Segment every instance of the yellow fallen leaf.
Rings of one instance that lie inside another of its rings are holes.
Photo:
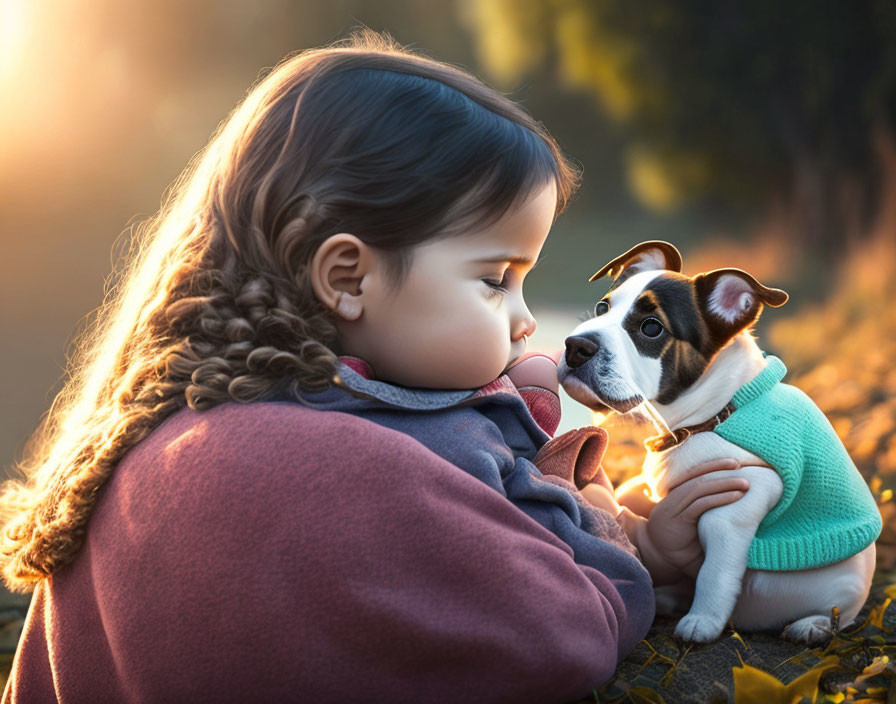
[[[861,674],[854,680],[857,682],[874,676],[885,670],[889,661],[888,656],[884,655],[882,656],[876,656],[870,664],[864,668]]]
[[[869,622],[873,625],[883,630],[889,630],[884,628],[883,621],[887,608],[893,600],[892,598],[888,598],[882,603],[872,608],[869,617]]]
[[[829,702],[833,702],[835,704],[839,704],[845,700],[845,696],[842,692],[838,692],[834,694],[826,694],[825,701]]]
[[[885,593],[887,597],[892,598],[890,599],[896,598],[896,584],[890,584],[884,589],[884,593]]]
[[[745,649],[749,650],[749,648],[740,635],[736,631],[732,630],[732,637],[739,641],[743,645]]]
[[[833,655],[827,657],[794,680],[786,685],[772,675],[756,668],[746,665],[732,668],[734,683],[734,704],[752,704],[759,701],[765,704],[796,704],[805,697],[814,701],[817,695],[819,678],[825,671],[839,665],[839,657]]]

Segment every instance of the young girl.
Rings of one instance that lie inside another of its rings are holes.
[[[576,191],[577,175],[550,136],[520,107],[458,68],[410,53],[379,34],[364,31],[339,44],[289,57],[257,84],[179,179],[158,216],[144,228],[138,252],[84,344],[80,364],[49,415],[24,469],[26,481],[8,483],[4,492],[3,575],[10,589],[35,592],[3,701],[351,701],[566,701],[586,694],[613,675],[617,662],[645,635],[655,612],[650,577],[621,532],[610,530],[571,487],[543,479],[530,460],[548,440],[505,373],[521,357],[535,324],[522,298],[522,287],[554,220]],[[695,520],[703,510],[735,499],[744,481],[696,479],[718,462],[671,492],[632,536],[650,568],[670,579],[700,556]]]

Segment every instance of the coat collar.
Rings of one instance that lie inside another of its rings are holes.
[[[416,410],[437,410],[462,404],[475,403],[482,399],[497,396],[513,396],[522,399],[514,384],[507,375],[503,375],[481,388],[468,390],[422,389],[401,386],[376,380],[371,366],[364,360],[356,357],[342,356],[339,360],[339,368],[334,381],[335,385],[347,390],[355,396],[377,400],[392,406]]]

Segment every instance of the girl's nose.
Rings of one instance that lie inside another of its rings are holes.
[[[524,313],[517,323],[512,338],[515,341],[522,338],[524,334],[528,339],[534,334],[537,324],[534,318],[528,310],[529,309],[524,308]]]
[[[529,323],[526,333],[527,337],[531,337],[534,333],[537,326],[536,320],[530,314],[528,319]]]

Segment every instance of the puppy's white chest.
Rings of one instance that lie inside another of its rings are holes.
[[[643,467],[644,476],[659,496],[664,497],[668,492],[669,488],[679,483],[679,477],[686,469],[707,461],[725,458],[734,458],[742,465],[769,467],[768,463],[758,456],[723,438],[715,432],[707,431],[692,436],[682,443],[663,452],[648,452]]]

